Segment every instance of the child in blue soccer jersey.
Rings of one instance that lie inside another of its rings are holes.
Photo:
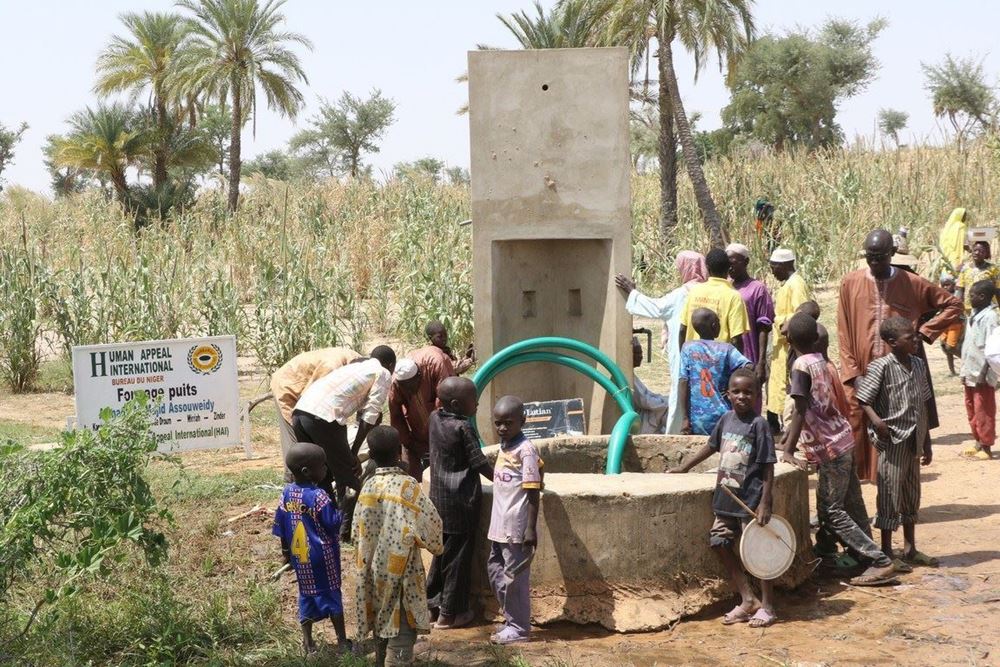
[[[726,393],[731,375],[736,369],[752,365],[751,361],[743,355],[730,343],[716,340],[720,330],[720,320],[715,312],[706,308],[698,308],[692,315],[692,324],[700,339],[686,342],[681,351],[678,394],[678,409],[682,416],[681,434],[710,435],[719,420],[731,407]]]
[[[329,618],[332,622],[341,648],[349,650],[350,644],[346,636],[342,604],[339,533],[343,517],[326,492],[318,487],[327,473],[326,455],[323,449],[315,444],[299,442],[289,448],[285,458],[286,468],[292,472],[295,481],[286,486],[275,514],[273,534],[280,538],[283,556],[295,569],[299,590],[299,615],[303,636],[303,645],[307,655],[317,651],[312,635],[312,626],[314,622]]]

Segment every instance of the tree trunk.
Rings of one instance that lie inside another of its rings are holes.
[[[236,212],[239,196],[239,188],[241,169],[241,130],[242,108],[241,92],[238,82],[233,81],[231,85],[232,103],[233,101],[231,139],[229,155],[229,179],[228,208],[230,212]]]
[[[117,198],[124,209],[129,210],[131,205],[129,198],[129,193],[125,174],[124,170],[116,170],[109,174],[111,182]]]
[[[727,242],[727,235],[723,227],[700,162],[692,136],[690,126],[680,96],[672,60],[672,50],[669,41],[665,41],[660,48],[660,67],[666,71],[666,83],[673,105],[674,117],[687,171],[691,180],[696,199],[713,247],[724,247]]]
[[[156,112],[157,134],[154,149],[153,186],[155,190],[159,191],[167,181],[168,176],[167,169],[167,153],[166,146],[169,141],[167,123],[167,112],[166,105],[162,98],[158,97],[156,101]]]
[[[658,105],[660,126],[659,130],[658,153],[661,191],[660,204],[660,221],[661,241],[665,247],[678,222],[677,211],[677,184],[676,139],[674,132],[673,109],[666,82],[662,44],[666,40],[660,39],[660,56],[658,60],[659,77]]]

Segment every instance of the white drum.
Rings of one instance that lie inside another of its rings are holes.
[[[767,525],[761,526],[755,519],[750,521],[743,530],[739,548],[740,556],[746,570],[752,575],[763,580],[770,580],[778,578],[788,570],[794,559],[796,551],[796,536],[789,522],[779,515],[772,515]]]

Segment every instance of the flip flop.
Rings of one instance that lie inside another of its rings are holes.
[[[722,622],[723,625],[730,625],[749,622],[751,618],[751,614],[740,605],[736,605],[731,611],[724,615]]]
[[[928,567],[936,567],[940,564],[937,558],[929,556],[917,550],[912,556],[903,558],[904,562],[914,565]]]
[[[966,449],[961,452],[961,456],[967,458],[976,458],[978,454],[982,451],[981,444],[977,442],[975,445]]]
[[[854,586],[880,586],[892,584],[898,584],[899,580],[895,576],[894,571],[884,575],[868,574],[864,574],[851,578],[848,583]]]
[[[909,573],[913,572],[913,568],[906,562],[900,558],[894,558],[893,561],[893,566],[896,573]]]
[[[979,460],[991,460],[992,456],[990,452],[986,452],[985,450],[981,450],[975,454],[972,458]]]
[[[761,606],[749,621],[749,626],[753,628],[765,628],[774,624],[777,620],[777,616]]]

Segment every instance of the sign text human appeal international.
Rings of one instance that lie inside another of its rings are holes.
[[[239,443],[240,433],[235,337],[230,336],[135,342],[73,347],[73,361],[78,427],[99,427],[101,410],[108,407],[115,414],[130,400],[141,394],[148,395],[156,404],[152,427],[161,451],[172,451],[227,446]]]

